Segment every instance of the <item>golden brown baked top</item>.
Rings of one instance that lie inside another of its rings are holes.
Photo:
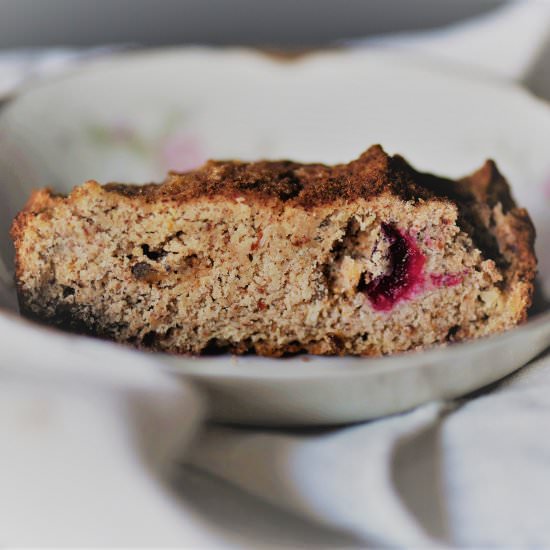
[[[238,196],[248,196],[258,200],[276,200],[307,209],[330,203],[339,200],[350,201],[360,198],[367,198],[389,192],[408,200],[423,198],[427,199],[434,195],[428,190],[422,187],[414,170],[399,156],[392,157],[386,154],[378,144],[371,147],[357,159],[347,164],[332,166],[321,164],[304,164],[288,161],[261,161],[257,162],[223,161],[210,161],[196,170],[184,173],[171,173],[164,183],[139,186],[120,184],[109,184],[106,189],[129,196],[141,196],[146,200],[156,201],[166,197],[184,202],[199,198],[219,196],[230,198]]]
[[[390,156],[378,145],[373,145],[357,159],[349,163],[332,166],[318,163],[306,164],[283,160],[250,162],[210,160],[198,169],[184,173],[171,172],[163,183],[143,185],[112,183],[105,186],[106,190],[127,196],[140,197],[149,202],[168,198],[184,203],[198,198],[215,197],[235,198],[239,196],[246,196],[258,201],[276,200],[294,206],[308,209],[338,201],[351,201],[361,198],[367,199],[386,192],[407,200],[429,199],[436,197],[461,202],[484,202],[492,206],[498,202],[502,203],[505,213],[513,206],[506,183],[493,161],[488,160],[483,167],[470,177],[455,181],[415,171],[400,155]]]

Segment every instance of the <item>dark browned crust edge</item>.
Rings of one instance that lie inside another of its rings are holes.
[[[278,201],[290,206],[311,209],[339,201],[352,201],[362,198],[366,199],[388,192],[405,200],[429,199],[434,195],[415,181],[415,172],[399,158],[388,156],[378,144],[371,147],[356,160],[349,163],[332,166],[321,164],[302,164],[290,161],[262,161],[249,163],[237,161],[209,161],[197,170],[184,173],[172,172],[162,184],[150,184],[143,186],[120,184],[107,184],[105,190],[146,201],[169,200],[183,203],[199,199],[222,197],[232,199],[244,196],[257,203]]]
[[[460,180],[459,184],[464,186],[475,198],[479,202],[487,203],[491,209],[491,215],[485,226],[489,234],[493,236],[498,246],[499,252],[506,264],[505,270],[506,284],[508,288],[519,287],[521,296],[517,297],[524,303],[519,323],[527,321],[528,311],[532,304],[535,278],[537,274],[537,260],[534,248],[536,236],[536,230],[526,209],[518,207],[513,198],[509,185],[494,161],[488,159],[482,167],[471,175]]]
[[[142,340],[137,339],[125,341],[117,340],[116,335],[122,325],[111,323],[104,323],[99,315],[95,313],[92,305],[82,305],[74,306],[65,302],[47,303],[53,310],[53,315],[46,315],[43,310],[36,311],[31,307],[29,294],[18,286],[18,298],[21,315],[37,323],[57,328],[70,333],[115,341],[120,344],[144,351],[150,351],[167,352],[159,344],[162,336],[155,333],[146,334]],[[294,342],[281,347],[275,347],[265,342],[257,342],[245,341],[234,343],[213,339],[208,344],[199,355],[218,355],[226,353],[241,355],[246,354],[255,354],[270,357],[282,357],[305,353],[324,355],[346,355],[344,343],[335,336],[328,342]],[[174,350],[169,353],[193,355],[183,350]]]
[[[487,159],[483,166],[468,176],[456,181],[429,174],[417,172],[401,157],[396,158],[414,172],[416,182],[435,196],[453,201],[459,209],[459,218],[458,223],[472,238],[475,244],[487,258],[493,259],[504,274],[506,287],[511,288],[521,283],[524,306],[520,322],[525,322],[533,299],[534,283],[537,272],[537,260],[534,248],[536,230],[526,209],[517,206],[508,183],[493,160]],[[482,218],[475,207],[480,204],[487,204],[491,210],[489,219]]]

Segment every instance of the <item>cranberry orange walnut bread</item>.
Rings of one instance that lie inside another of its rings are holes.
[[[349,164],[333,166],[287,162],[209,162],[200,169],[184,174],[171,173],[163,184],[139,186],[87,182],[65,198],[45,189],[35,192],[14,223],[12,231],[16,249],[16,278],[22,314],[76,332],[92,334],[150,349],[193,354],[221,349],[237,353],[250,351],[275,356],[302,351],[318,354],[379,355],[482,336],[505,330],[525,320],[532,293],[536,262],[533,250],[534,230],[526,211],[515,206],[506,182],[490,160],[478,172],[458,182],[416,172],[400,156],[390,157],[377,145]]]

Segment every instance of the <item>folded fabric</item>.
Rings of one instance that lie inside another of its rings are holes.
[[[323,430],[318,433],[251,430],[216,427],[204,431],[187,456],[191,464],[236,485],[245,491],[310,520],[351,534],[368,545],[412,547],[448,544],[455,546],[513,546],[546,547],[550,545],[547,498],[550,487],[550,478],[547,473],[550,454],[550,443],[540,432],[550,419],[550,354],[500,384],[498,388],[472,399],[465,399],[452,405],[430,404],[410,413],[341,429]]]

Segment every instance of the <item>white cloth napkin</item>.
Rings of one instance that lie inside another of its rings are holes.
[[[543,357],[485,394],[451,404],[433,403],[406,414],[340,429],[292,430],[243,429],[202,425],[204,400],[191,386],[161,373],[154,365],[154,357],[124,350],[113,345],[70,336],[57,339],[23,321],[0,319],[0,545],[79,546],[293,547],[474,545],[550,547],[550,441],[543,426],[550,425],[550,356]],[[545,56],[550,26],[550,6],[545,2],[520,2],[473,21],[431,33],[370,39],[366,46],[408,48],[534,85],[538,94],[550,96],[543,74],[550,74],[550,52]],[[27,80],[77,61],[82,53],[56,52],[0,55],[0,91],[11,92]]]

